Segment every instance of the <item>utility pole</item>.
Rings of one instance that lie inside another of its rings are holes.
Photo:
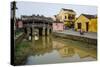
[[[14,32],[16,29],[16,24],[15,26],[16,22],[16,11],[17,7],[16,6],[16,2],[14,1],[12,2],[11,3],[11,18],[13,21],[11,24],[15,23],[14,24]]]
[[[14,41],[16,38],[15,31],[16,33],[16,11],[17,7],[16,6],[16,2],[14,1],[12,2],[11,3],[11,36]],[[15,46],[14,45],[14,47],[15,47]]]
[[[16,21],[16,11],[17,7],[16,6],[16,2],[15,1],[11,2],[11,62],[12,60],[11,64],[14,65],[15,60],[14,62],[14,56],[15,44],[15,35],[16,25],[15,27]]]

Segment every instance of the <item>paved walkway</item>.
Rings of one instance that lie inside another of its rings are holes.
[[[93,32],[84,33],[84,35],[80,35],[80,32],[75,31],[70,29],[71,30],[67,30],[60,32],[56,32],[58,33],[62,33],[72,35],[84,37],[95,39],[97,39],[97,33]]]

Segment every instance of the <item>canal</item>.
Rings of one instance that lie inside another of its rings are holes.
[[[97,47],[93,44],[86,43],[77,41],[70,40],[68,39],[64,39],[57,37],[49,36],[45,37],[41,36],[38,40],[36,40],[33,38],[32,42],[24,40],[19,44],[16,45],[15,54],[15,59],[14,63],[17,65],[22,65],[27,64],[25,65],[29,64],[28,65],[34,64],[32,65],[39,64],[43,64],[58,63],[73,62],[89,61],[93,61],[97,60]]]

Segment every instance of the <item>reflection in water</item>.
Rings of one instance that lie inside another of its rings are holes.
[[[39,37],[39,40],[35,40],[35,41],[33,40],[31,47],[32,51],[31,49],[31,54],[27,57],[26,64],[42,64],[51,63],[64,62],[68,62],[81,61],[85,61],[96,60],[96,48],[95,46],[91,46],[87,47],[89,45],[91,45],[86,43],[75,41],[65,39],[57,38],[55,38],[50,36],[48,37]]]
[[[48,53],[52,51],[52,45],[50,41],[47,40],[51,40],[50,39],[43,37],[39,37],[39,40],[37,40],[33,41],[32,45],[31,49],[32,47],[32,52],[31,50],[32,54],[32,55],[36,56],[36,55],[40,56],[41,55],[45,55],[43,54]]]
[[[75,53],[74,49],[72,48],[64,47],[58,50],[59,54],[63,57],[70,57],[74,55]]]

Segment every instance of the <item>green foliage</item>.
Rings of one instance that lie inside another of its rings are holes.
[[[31,45],[29,41],[23,41],[19,44],[16,44],[15,50],[14,54],[15,52],[14,57],[14,61],[15,59],[14,63],[15,65],[24,64],[25,62],[24,61],[29,53],[30,51],[30,45]]]

